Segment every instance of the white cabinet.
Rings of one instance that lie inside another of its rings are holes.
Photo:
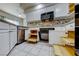
[[[49,30],[49,44],[52,44],[50,45],[55,44],[60,44],[60,40],[61,36],[63,36],[65,33],[65,31],[62,31],[62,28],[61,31],[56,31],[58,30],[54,31],[56,30]]]
[[[40,20],[41,16],[41,14],[46,12],[46,8],[42,8],[44,9],[34,10],[26,14],[27,21]]]
[[[65,27],[55,27],[54,26],[55,30],[49,30],[49,44],[60,44],[60,40],[61,36],[63,36],[65,33]]]
[[[9,43],[10,47],[10,50],[14,47],[17,42],[17,27],[13,25],[9,25],[11,26],[8,28],[10,28],[9,33],[9,37],[10,35],[9,39],[10,45]]]
[[[7,33],[0,33],[0,56],[3,55],[7,55],[9,52],[9,32],[5,32]]]
[[[2,22],[0,22],[0,55],[7,55],[9,52],[9,24]]]
[[[9,33],[10,35],[9,39],[10,37],[10,45],[9,43],[10,47],[10,50],[14,47],[17,42],[17,32],[15,31],[13,31]]]
[[[0,56],[3,55],[1,56],[6,55],[7,55],[17,42],[17,26],[12,25],[8,23],[2,22],[0,22]]]
[[[29,30],[25,30],[25,40],[28,40],[30,31]]]

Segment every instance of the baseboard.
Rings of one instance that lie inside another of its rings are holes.
[[[14,46],[9,52],[6,56],[10,56],[9,55],[14,48],[17,44],[14,45]]]

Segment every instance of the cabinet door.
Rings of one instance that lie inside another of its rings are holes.
[[[60,44],[61,35],[62,36],[65,34],[64,31],[54,31],[50,30],[49,33],[49,44]]]
[[[10,50],[14,47],[17,42],[17,31],[14,31],[10,32]]]
[[[0,33],[0,55],[3,55],[1,56],[6,55],[9,53],[9,32],[5,33]]]
[[[29,30],[25,30],[25,40],[28,40],[29,34]]]
[[[9,25],[9,27],[10,33],[9,31],[10,39],[10,50],[14,47],[17,42],[17,26],[11,25]]]

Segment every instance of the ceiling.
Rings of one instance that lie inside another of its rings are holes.
[[[22,3],[20,4],[23,9],[26,10],[30,8],[34,7],[41,4],[45,6],[53,5],[57,3]]]
[[[27,9],[28,9],[37,5],[40,5],[36,3],[22,3],[20,4],[21,6],[24,10]]]

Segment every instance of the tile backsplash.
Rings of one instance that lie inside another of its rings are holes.
[[[62,17],[57,17],[53,19],[55,20],[42,22],[41,20],[37,21],[32,21],[28,22],[27,26],[30,27],[41,27],[48,26],[61,25],[69,22],[74,19],[75,19],[74,14],[73,15]]]

